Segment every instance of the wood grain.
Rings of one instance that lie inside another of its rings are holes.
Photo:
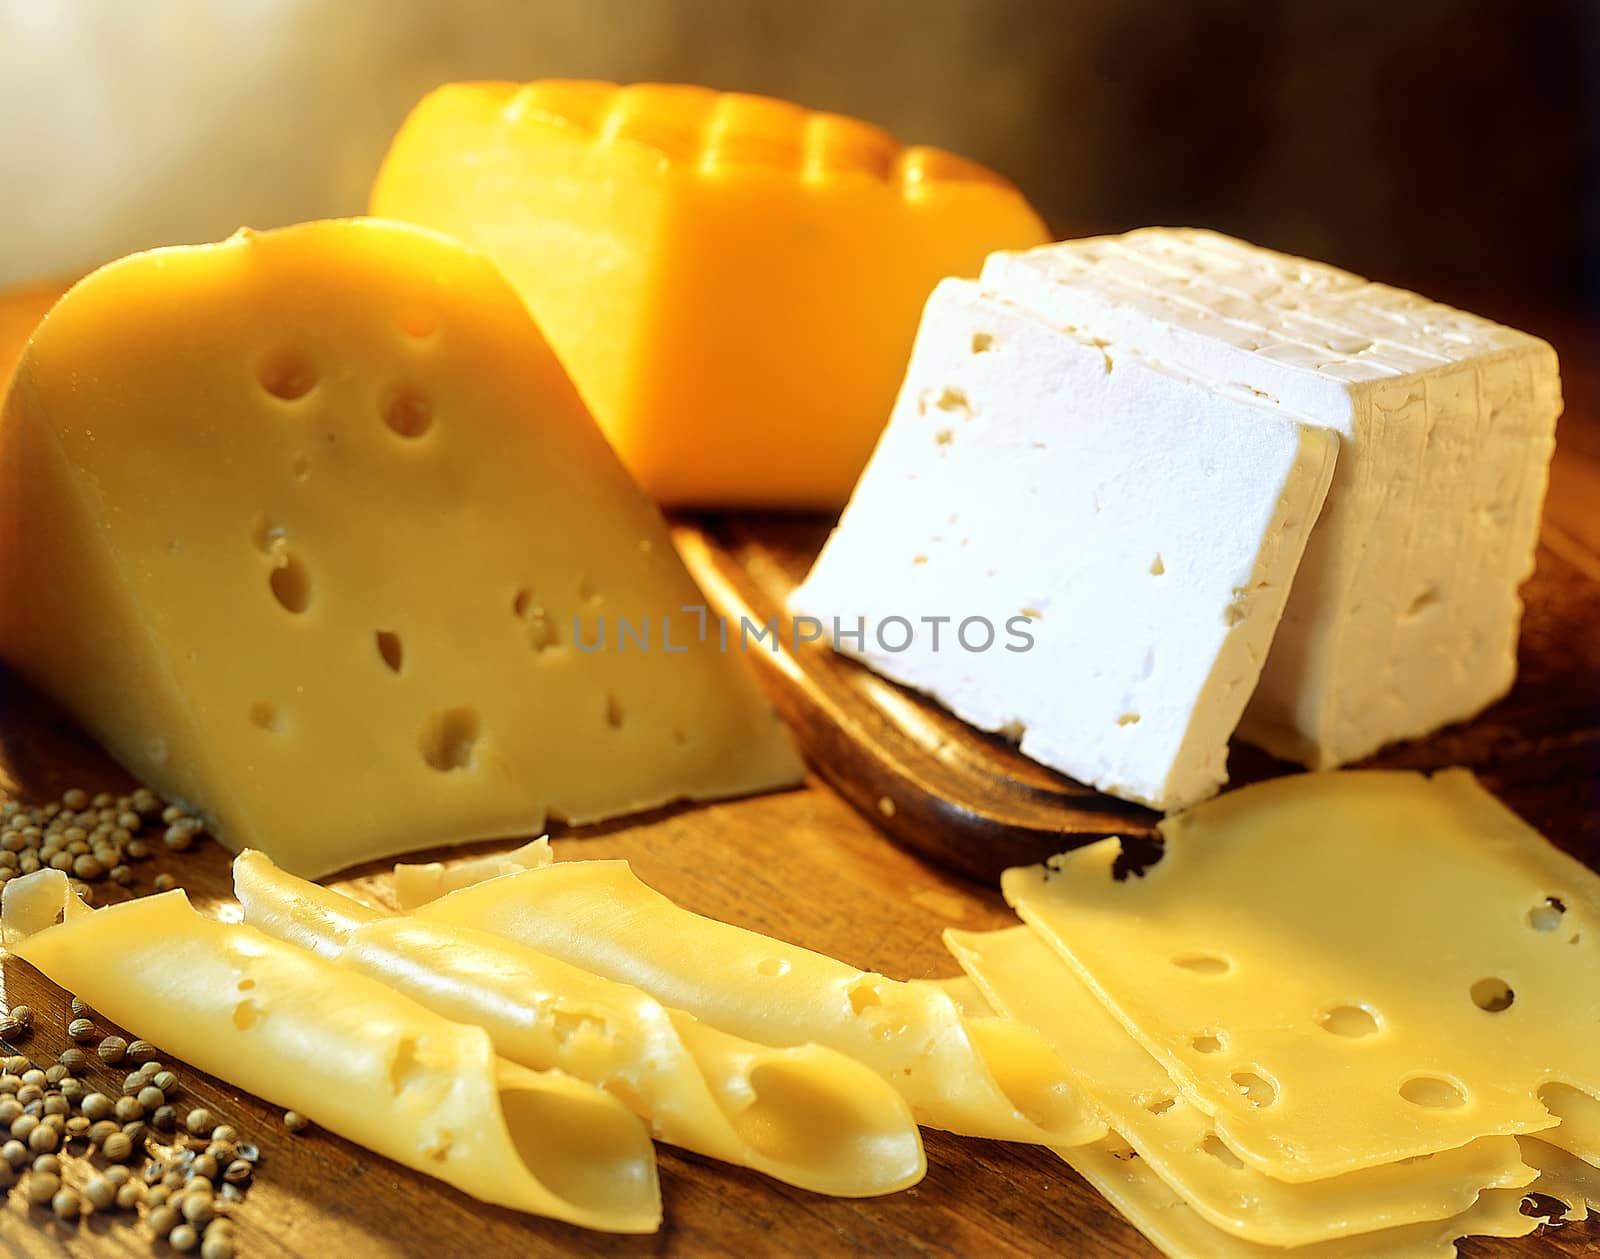
[[[1149,1259],[1154,1250],[1059,1160],[1044,1150],[927,1133],[929,1177],[906,1193],[862,1201],[825,1199],[665,1147],[660,1150],[666,1224],[655,1238],[608,1238],[486,1206],[315,1129],[296,1138],[283,1130],[276,1110],[220,1081],[171,1063],[185,1076],[187,1104],[202,1103],[258,1141],[264,1156],[255,1184],[236,1216],[241,1255],[306,1259],[386,1257],[699,1256],[860,1255],[962,1259],[1066,1254],[1094,1259]],[[966,880],[884,840],[874,794],[853,789],[851,800],[817,775],[800,790],[704,807],[678,809],[554,836],[559,858],[626,856],[646,881],[694,909],[906,978],[953,974],[938,937],[946,924],[985,929],[1013,921],[991,882]],[[1472,764],[1517,809],[1592,866],[1600,866],[1600,662],[1593,633],[1600,624],[1600,492],[1597,379],[1577,349],[1558,342],[1568,366],[1569,418],[1564,421],[1538,572],[1529,588],[1521,677],[1512,696],[1474,722],[1386,756],[1387,764]],[[72,785],[119,791],[130,782],[15,679],[0,675],[0,786],[24,798],[51,798]],[[62,1226],[12,1193],[0,1211],[0,1255],[42,1259],[169,1254],[122,1218]],[[15,1047],[46,1066],[66,1045],[67,996],[9,956],[0,965],[3,1004],[29,1003],[36,1012],[36,1032]],[[1590,1221],[1518,1241],[1470,1240],[1461,1249],[1472,1258],[1600,1254],[1600,1224]],[[158,860],[214,912],[231,902],[226,853],[209,844]],[[381,868],[351,870],[337,885],[382,902],[389,896]],[[1062,781],[1024,762],[1007,771],[1047,792],[1062,790]],[[962,745],[943,762],[981,764],[992,749]],[[1239,778],[1273,771],[1243,750],[1233,764]],[[938,737],[956,746],[970,736],[953,724]],[[918,822],[932,829],[950,825],[949,815],[934,813]],[[140,869],[139,891],[147,890],[153,861]]]

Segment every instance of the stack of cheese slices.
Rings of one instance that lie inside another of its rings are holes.
[[[1107,1142],[1059,1152],[1170,1256],[1433,1256],[1454,1254],[1453,1240],[1464,1235],[1524,1236],[1544,1217],[1581,1219],[1600,1202],[1600,877],[1555,849],[1460,769],[1434,775],[1376,771],[1302,775],[1238,790],[1163,822],[1161,848],[1141,855],[1114,838],[1004,876],[1004,893],[1025,925],[989,933],[947,931],[948,947],[996,1010],[1042,1030],[1113,1131]]]

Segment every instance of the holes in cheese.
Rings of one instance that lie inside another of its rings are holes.
[[[1188,1102],[1214,1118],[1216,1131],[1252,1168],[1297,1184],[1460,1146],[1483,1136],[1529,1134],[1600,1163],[1600,1063],[1594,1048],[1594,1012],[1600,1009],[1600,961],[1591,924],[1600,923],[1600,878],[1544,840],[1460,769],[1433,775],[1380,771],[1298,775],[1248,787],[1162,821],[1163,856],[1138,878],[1110,879],[1121,846],[1107,841],[1064,854],[1045,867],[1007,871],[1002,888],[1015,909],[1105,1000],[1123,1026],[1166,1068]],[[1250,983],[1178,983],[1164,962],[1198,940],[1230,956]],[[1253,1106],[1231,1077],[1240,1068],[1271,1074],[1281,1088],[1273,1106]],[[1219,1051],[1193,1041],[1196,1027],[1227,1037]]]
[[[989,933],[948,930],[944,939],[956,959],[996,1010],[1038,1031],[1071,1070],[1074,1080],[1120,1135],[1150,1177],[1215,1232],[1218,1244],[1177,1252],[1215,1256],[1224,1240],[1278,1247],[1308,1246],[1350,1237],[1353,1255],[1368,1254],[1354,1243],[1372,1244],[1376,1230],[1449,1217],[1469,1208],[1482,1189],[1524,1187],[1535,1178],[1512,1137],[1487,1138],[1412,1164],[1376,1167],[1308,1183],[1285,1183],[1249,1167],[1207,1114],[1176,1093],[1166,1072],[1045,942],[1025,926]],[[1258,1064],[1230,1071],[1229,1086],[1246,1105],[1278,1105],[1277,1085]],[[1079,1149],[1057,1149],[1075,1167],[1092,1154]],[[1149,1221],[1130,1212],[1142,1229]]]
[[[609,979],[638,986],[660,1001],[735,1036],[777,1046],[823,1045],[865,1063],[904,1095],[920,1122],[964,1134],[1054,1145],[1097,1138],[1105,1129],[1066,1077],[1065,1068],[1037,1036],[976,1030],[936,984],[899,981],[684,910],[637,880],[623,861],[558,862],[463,888],[417,909],[426,921],[474,928],[524,944]],[[780,974],[762,973],[761,963],[777,956],[789,964]],[[1053,1101],[1041,1111],[1040,1099],[1053,1088]]]
[[[224,924],[194,912],[182,891],[145,897],[93,912],[80,905],[60,871],[42,871],[6,884],[0,920],[8,949],[112,1019],[196,1066],[280,1106],[300,1110],[334,1133],[483,1200],[597,1229],[648,1233],[660,1224],[660,1203],[651,1141],[639,1120],[607,1092],[559,1072],[535,1072],[496,1058],[486,1033],[440,1016],[384,985],[242,924]],[[61,926],[47,925],[53,910],[68,910]]]
[[[250,925],[392,987],[447,1017],[485,1028],[500,1055],[535,1069],[559,1069],[604,1088],[645,1119],[659,1138],[821,1193],[858,1196],[896,1191],[921,1178],[925,1164],[915,1122],[902,1098],[867,1066],[814,1044],[778,1049],[736,1038],[662,1006],[640,990],[603,979],[539,952],[468,928],[384,915],[320,886],[284,874],[259,853],[247,852],[235,861],[235,887]],[[465,866],[488,877],[548,855],[547,844],[539,852],[478,860]],[[415,895],[427,881],[428,869],[412,868],[401,888]]]
[[[678,503],[838,508],[866,460],[893,400],[922,303],[941,276],[974,273],[990,250],[1029,247],[1049,237],[1018,191],[988,171],[933,149],[904,148],[877,127],[774,100],[684,86],[547,83],[447,84],[420,101],[395,138],[371,193],[372,213],[427,225],[483,249],[502,268],[550,339],[623,461],[657,499]],[[826,406],[817,406],[818,382],[826,382]]]
[[[539,832],[552,812],[576,824],[674,802],[739,794],[798,782],[799,762],[740,656],[697,639],[699,593],[674,551],[659,513],[625,474],[516,295],[484,257],[429,232],[392,223],[341,220],[124,259],[80,282],[48,314],[28,347],[27,386],[8,395],[0,466],[0,657],[70,712],[115,758],[165,796],[193,802],[225,844],[263,846],[296,871],[318,873],[428,845]],[[247,715],[262,701],[292,717],[293,736],[266,741]],[[605,649],[583,654],[570,645],[575,616],[608,629]],[[616,757],[616,732],[603,720],[609,695],[625,704],[629,755]],[[651,650],[617,649],[617,619],[649,625]],[[521,588],[531,601],[515,620],[507,613]]]

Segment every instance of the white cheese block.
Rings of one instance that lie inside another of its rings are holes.
[[[981,281],[1063,325],[1158,359],[1171,371],[1209,382],[1247,387],[1268,408],[1321,424],[1343,438],[1338,469],[1245,721],[1240,735],[1280,756],[1324,769],[1365,756],[1384,745],[1472,715],[1505,693],[1512,684],[1521,608],[1517,587],[1532,571],[1538,524],[1561,399],[1555,353],[1537,338],[1344,272],[1198,230],[1150,229],[1122,236],[1075,241],[989,258]]]
[[[1338,454],[1338,437],[1267,407],[1247,390],[1205,382],[1117,343],[1066,330],[1015,302],[1006,286],[947,279],[930,298],[899,400],[855,495],[791,607],[824,623],[824,637],[887,676],[927,692],[971,724],[1019,738],[1023,753],[1110,793],[1161,808],[1180,807],[1214,793],[1226,779],[1227,742],[1253,690]]]

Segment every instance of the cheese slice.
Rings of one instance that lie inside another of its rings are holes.
[[[689,1012],[711,1028],[774,1047],[821,1044],[863,1062],[892,1084],[910,1104],[919,1122],[962,1134],[1049,1145],[1082,1143],[1102,1136],[1106,1128],[1072,1083],[1064,1066],[1035,1030],[998,1018],[963,1019],[951,998],[933,982],[897,981],[745,929],[694,914],[640,882],[623,860],[565,862],[491,879],[422,906],[415,913],[425,921],[479,929],[526,945],[598,975],[641,988],[669,1008]]]
[[[1318,1243],[1287,1251],[1234,1237],[1211,1226],[1179,1197],[1143,1159],[1115,1141],[1061,1152],[1068,1163],[1170,1259],[1452,1259],[1457,1254],[1456,1239],[1469,1236],[1524,1237],[1544,1221],[1521,1212],[1523,1194],[1518,1190],[1488,1190],[1467,1210],[1446,1220],[1420,1223]]]
[[[358,1145],[485,1201],[601,1230],[634,1233],[655,1231],[662,1217],[653,1151],[643,1124],[609,1093],[560,1072],[535,1072],[495,1057],[487,1033],[442,1017],[388,988],[240,924],[224,924],[196,913],[181,890],[91,911],[71,893],[64,873],[47,869],[5,884],[1,920],[6,948],[109,1018],[196,1067],[308,1118]]]
[[[1010,289],[947,279],[929,300],[905,382],[887,429],[846,511],[790,607],[821,622],[832,643],[887,676],[930,694],[969,723],[1019,739],[1021,752],[1106,792],[1161,808],[1176,808],[1214,793],[1226,779],[1227,743],[1255,685],[1336,461],[1338,437],[1269,409],[1247,391],[1195,379],[1117,343],[1106,343],[1042,317]]]
[[[667,1009],[638,989],[590,974],[555,958],[470,928],[380,914],[332,890],[286,875],[260,853],[245,852],[234,863],[235,888],[249,925],[378,981],[449,1019],[486,1029],[498,1054],[529,1068],[561,1071],[609,1090],[647,1121],[656,1138],[824,1194],[858,1197],[893,1192],[918,1182],[926,1171],[922,1147],[911,1111],[893,1088],[862,1063],[815,1044],[775,1049],[717,1031],[683,1012]]]
[[[529,84],[469,83],[442,86],[420,102],[396,137],[371,193],[372,213],[438,228],[487,251],[518,289],[625,463],[654,497],[675,504],[838,508],[861,470],[893,400],[923,301],[940,277],[974,273],[990,250],[1027,248],[1050,238],[1017,189],[985,168],[934,148],[904,147],[876,126],[770,99],[679,85],[548,81]]]
[[[1519,1137],[1523,1160],[1540,1173],[1532,1191],[1559,1200],[1567,1209],[1561,1218],[1571,1223],[1588,1219],[1591,1211],[1600,1215],[1600,1167],[1543,1140],[1531,1137]]]
[[[1110,839],[1004,875],[1002,890],[1026,923],[1051,943],[1247,1164],[1276,1178],[1300,1183],[1454,1148],[1483,1136],[1529,1133],[1600,1164],[1600,1062],[1594,1033],[1600,1022],[1600,877],[1549,844],[1460,769],[1429,777],[1407,772],[1365,771],[1290,776],[1237,791],[1162,822],[1163,856],[1139,875],[1129,873],[1120,841]]]
[[[395,899],[402,910],[409,910],[454,890],[503,874],[546,865],[553,859],[548,838],[544,836],[514,850],[448,864],[439,861],[417,864],[397,863],[393,871]]]
[[[165,796],[200,808],[224,844],[257,846],[307,876],[426,845],[538,832],[551,815],[577,823],[662,804],[766,789],[798,781],[799,763],[742,661],[697,638],[699,593],[673,551],[661,517],[618,465],[515,295],[482,256],[419,228],[353,219],[128,257],[81,282],[46,316],[19,365],[0,427],[0,656],[69,710],[124,766]]]
[[[1542,340],[1361,277],[1204,231],[1153,229],[991,257],[981,281],[1015,295],[1049,319],[1122,349],[1158,357],[1169,369],[1218,386],[1247,387],[1264,407],[1337,431],[1342,443],[1338,469],[1240,734],[1279,756],[1324,769],[1359,758],[1384,745],[1472,715],[1510,689],[1521,613],[1518,586],[1532,572],[1538,525],[1561,400],[1556,355]]]
[[[1470,1208],[1484,1188],[1523,1188],[1538,1174],[1521,1157],[1516,1137],[1488,1137],[1419,1160],[1359,1170],[1323,1180],[1295,1184],[1275,1180],[1244,1163],[1217,1134],[1208,1116],[1181,1097],[1162,1068],[1035,933],[1022,926],[995,932],[945,931],[946,945],[1000,1013],[1038,1028],[1071,1069],[1086,1096],[1145,1163],[1212,1227],[1263,1246],[1298,1247],[1423,1221],[1450,1218]],[[1254,1085],[1257,1099],[1268,1100],[1265,1082]]]

